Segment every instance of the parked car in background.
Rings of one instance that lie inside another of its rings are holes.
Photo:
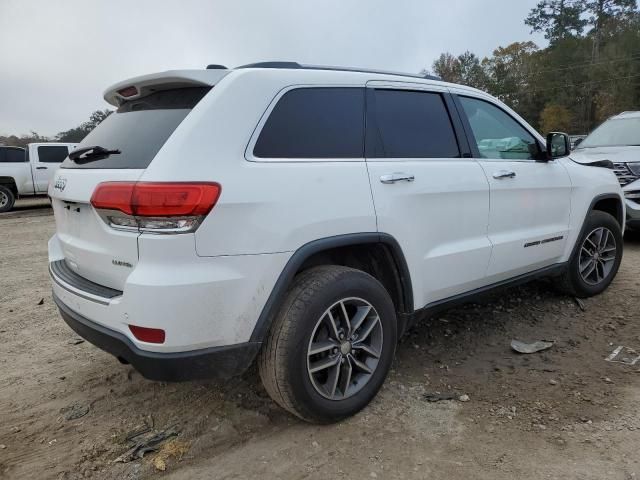
[[[146,377],[163,381],[240,375],[256,359],[265,389],[278,404],[306,421],[333,423],[362,409],[377,394],[391,366],[399,336],[418,320],[490,290],[541,276],[553,276],[563,289],[583,298],[604,292],[617,273],[623,250],[624,206],[620,187],[611,170],[570,161],[568,136],[557,132],[543,138],[517,114],[494,97],[475,89],[417,76],[287,63],[262,63],[231,69],[215,66],[209,69],[165,72],[129,79],[108,89],[104,98],[118,109],[92,131],[62,165],[49,188],[57,229],[49,244],[49,265],[54,299],[65,322],[81,336],[139,370]]]
[[[30,143],[26,149],[8,146],[0,146],[0,213],[10,211],[13,207],[16,199],[20,197],[47,195],[48,184],[54,173],[63,161],[75,147],[77,143]]]
[[[571,150],[573,150],[588,136],[586,135],[570,135],[569,137]]]
[[[640,111],[628,111],[610,118],[597,128],[581,142],[571,155],[572,159],[584,163],[605,160],[613,161],[614,171],[624,192],[627,216],[627,228],[633,230],[640,230]]]

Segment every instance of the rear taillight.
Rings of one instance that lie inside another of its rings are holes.
[[[114,228],[159,233],[182,233],[195,231],[203,219],[215,205],[221,193],[221,186],[217,183],[155,182],[106,182],[98,185],[91,198],[91,204],[108,224]]]

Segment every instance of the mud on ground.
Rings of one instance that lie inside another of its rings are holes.
[[[628,238],[622,268],[612,287],[603,296],[583,301],[584,312],[573,298],[557,294],[544,280],[504,292],[483,303],[451,310],[413,329],[399,345],[393,370],[376,400],[358,416],[334,426],[321,427],[304,424],[276,407],[263,391],[255,371],[225,383],[203,382],[169,384],[147,381],[129,367],[81,340],[60,320],[50,295],[45,244],[54,230],[50,209],[36,215],[28,207],[25,214],[11,214],[0,219],[0,478],[213,479],[275,478],[486,479],[640,479],[640,363],[634,367],[604,361],[617,345],[640,348],[640,239]],[[113,461],[129,452],[134,442],[162,432],[178,434],[159,443],[159,450],[125,463]],[[550,339],[556,342],[552,349],[533,355],[517,355],[508,348],[512,338],[524,340]],[[436,392],[469,395],[469,401],[426,402],[423,395]]]

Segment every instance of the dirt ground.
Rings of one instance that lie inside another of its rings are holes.
[[[619,345],[640,349],[640,238],[628,238],[622,268],[612,287],[602,296],[584,301],[584,311],[573,298],[557,294],[543,281],[507,291],[480,304],[455,309],[416,327],[399,345],[393,370],[375,401],[356,417],[337,425],[321,427],[304,424],[276,407],[264,393],[255,370],[225,383],[204,382],[169,384],[147,381],[127,366],[78,338],[61,320],[52,301],[47,271],[46,242],[55,229],[50,209],[23,204],[20,211],[0,218],[0,478],[213,479],[342,479],[598,479],[640,479],[640,367],[607,362],[605,358]],[[524,340],[548,339],[557,342],[549,351],[531,355],[516,355],[508,346],[513,338]],[[127,454],[136,443],[146,443],[155,434],[174,434],[140,459]],[[426,402],[425,394],[439,392],[469,395],[469,401]]]

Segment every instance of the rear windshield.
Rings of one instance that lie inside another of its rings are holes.
[[[211,87],[194,87],[159,91],[140,99],[125,102],[82,140],[77,149],[93,146],[99,146],[111,150],[120,150],[121,154],[113,154],[108,157],[84,163],[76,163],[69,159],[62,164],[61,168],[102,169],[146,169],[157,153],[182,121],[196,104],[207,94]]]

